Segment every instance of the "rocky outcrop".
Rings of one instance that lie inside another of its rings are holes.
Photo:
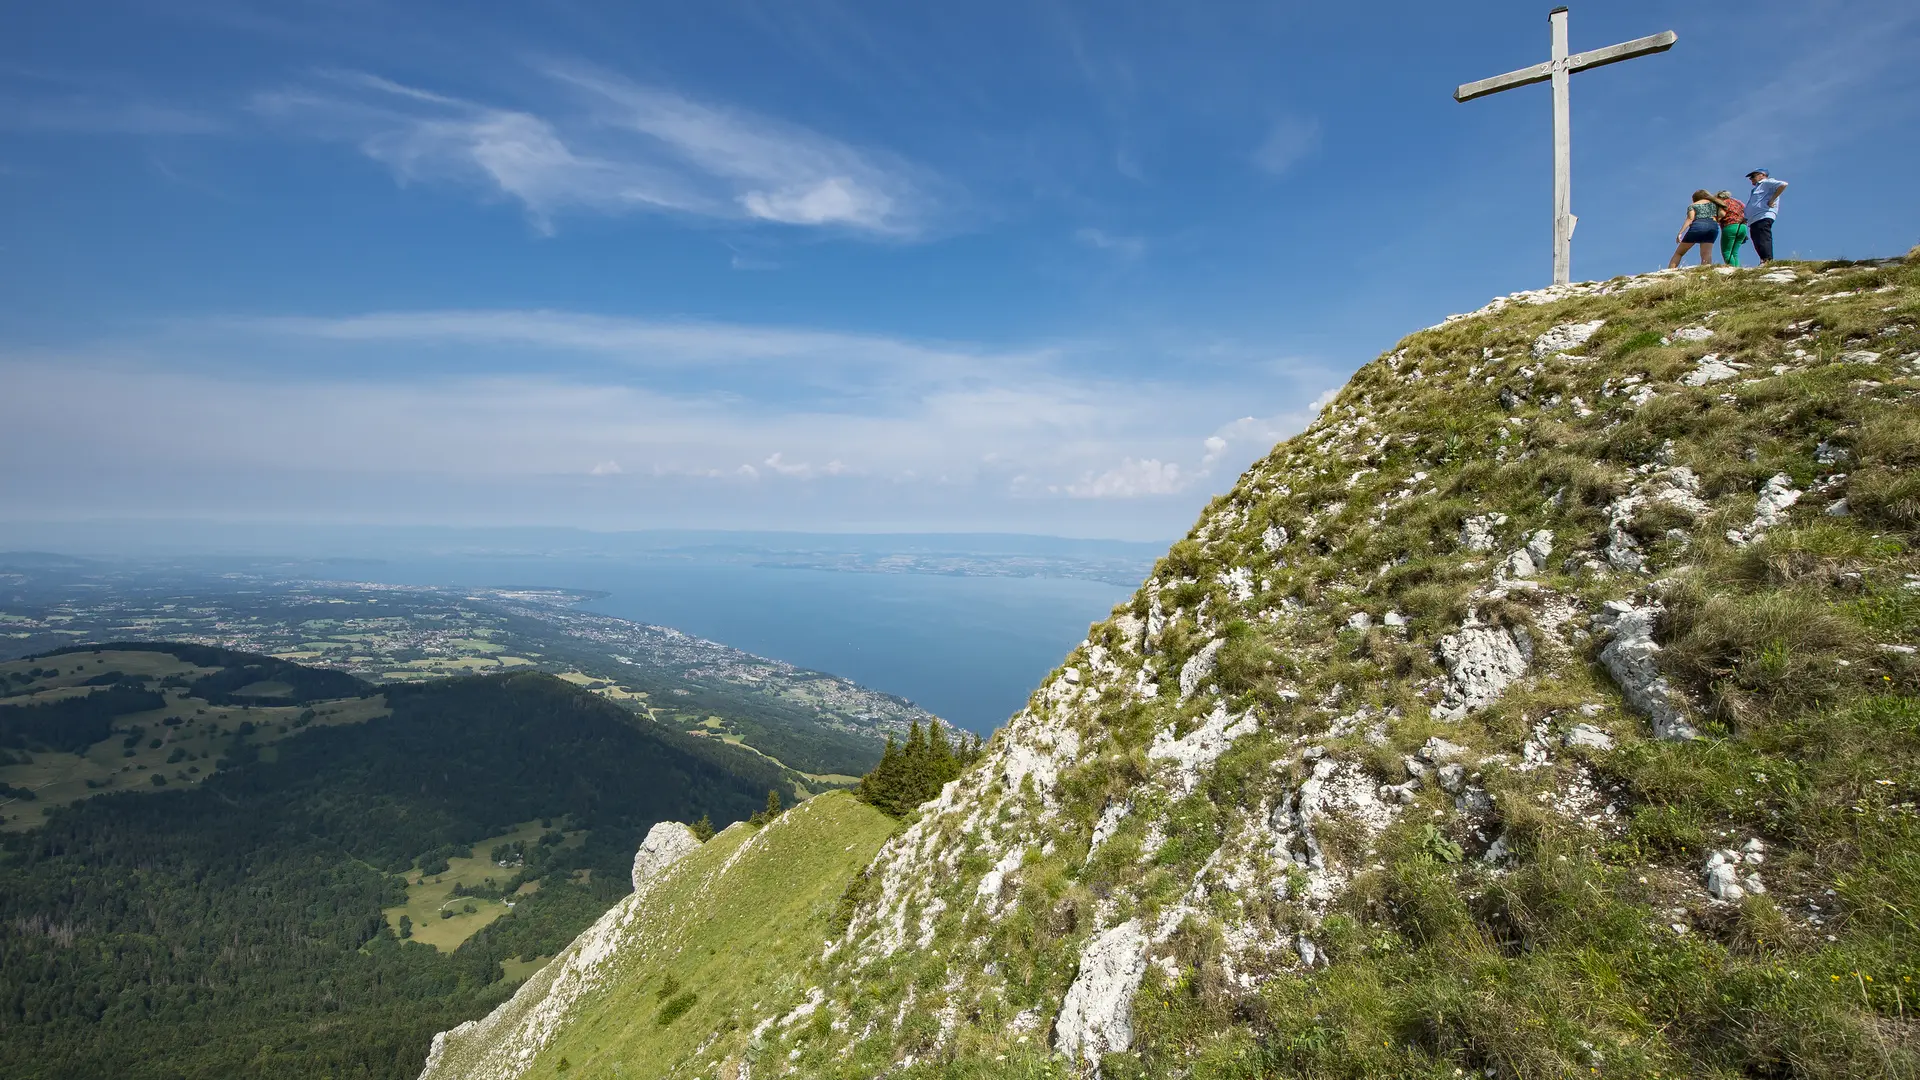
[[[515,1080],[524,1075],[547,1042],[572,1015],[577,1001],[602,984],[608,966],[627,946],[631,935],[642,930],[635,922],[647,892],[675,864],[702,846],[686,825],[664,821],[653,826],[636,856],[632,873],[635,890],[607,912],[552,961],[521,985],[514,996],[481,1020],[469,1021],[434,1037],[421,1080],[458,1076],[462,1080]],[[450,1061],[449,1049],[456,1043],[485,1049],[457,1063]]]
[[[1447,673],[1449,687],[1442,710],[1457,716],[1490,705],[1513,683],[1526,673],[1532,652],[1531,642],[1524,630],[1470,624],[1440,640],[1438,652]]]
[[[1685,719],[1684,702],[1657,665],[1660,646],[1653,641],[1655,626],[1664,609],[1657,602],[1638,606],[1629,601],[1608,601],[1594,619],[1595,627],[1612,634],[1599,656],[1601,664],[1617,684],[1631,707],[1649,720],[1656,739],[1681,740],[1696,738],[1699,732]]]
[[[1589,322],[1567,323],[1556,325],[1535,340],[1530,351],[1534,359],[1542,359],[1579,348],[1592,338],[1605,324],[1605,320],[1594,320]]]
[[[689,826],[676,822],[659,822],[652,827],[636,854],[631,873],[633,889],[638,892],[668,868],[698,848],[700,841]]]
[[[1078,972],[1065,995],[1055,1023],[1056,1047],[1071,1059],[1097,1064],[1104,1054],[1130,1049],[1133,1040],[1132,1005],[1147,967],[1148,937],[1138,920],[1129,920],[1095,936],[1082,952]]]
[[[1753,519],[1743,528],[1727,530],[1726,538],[1737,546],[1753,542],[1769,529],[1785,522],[1788,510],[1805,494],[1794,487],[1790,477],[1783,473],[1774,475],[1763,486],[1756,498]]]

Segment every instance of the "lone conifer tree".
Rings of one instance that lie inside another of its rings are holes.
[[[776,789],[769,789],[766,805],[762,811],[757,812],[749,818],[749,824],[756,827],[770,823],[782,813],[782,802]]]

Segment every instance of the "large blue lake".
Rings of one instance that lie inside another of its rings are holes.
[[[759,566],[743,562],[663,558],[605,559],[446,557],[356,567],[352,576],[398,584],[482,586],[541,586],[601,591],[608,595],[587,605],[592,611],[667,626],[766,656],[850,678],[868,686],[905,697],[960,726],[987,734],[1022,707],[1033,687],[1132,589],[1085,579],[848,572]]]

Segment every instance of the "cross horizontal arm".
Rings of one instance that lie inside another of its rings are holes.
[[[1547,62],[1494,77],[1462,85],[1457,88],[1454,95],[1457,102],[1464,102],[1513,88],[1548,81],[1552,76],[1552,64]]]
[[[1663,52],[1671,49],[1677,41],[1677,36],[1672,30],[1601,49],[1570,55],[1566,61],[1568,70],[1577,71],[1606,65],[1646,55]]]

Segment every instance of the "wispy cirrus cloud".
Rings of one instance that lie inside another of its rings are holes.
[[[1253,159],[1257,167],[1273,176],[1284,175],[1319,150],[1321,143],[1321,130],[1319,122],[1311,117],[1285,116],[1274,122],[1254,152]]]
[[[1140,237],[1116,234],[1098,228],[1084,227],[1076,231],[1075,240],[1084,246],[1099,251],[1108,252],[1123,260],[1132,261],[1142,257],[1146,250],[1146,241]]]
[[[924,170],[885,151],[861,148],[808,128],[739,108],[717,105],[582,66],[559,66],[542,70],[561,93],[546,112],[489,104],[419,88],[363,72],[333,72],[305,86],[255,95],[255,111],[352,144],[407,183],[454,183],[518,201],[541,230],[551,232],[557,215],[570,211],[614,214],[646,210],[725,220],[832,229],[876,238],[911,239],[925,232],[938,208],[930,191],[939,182]]]

